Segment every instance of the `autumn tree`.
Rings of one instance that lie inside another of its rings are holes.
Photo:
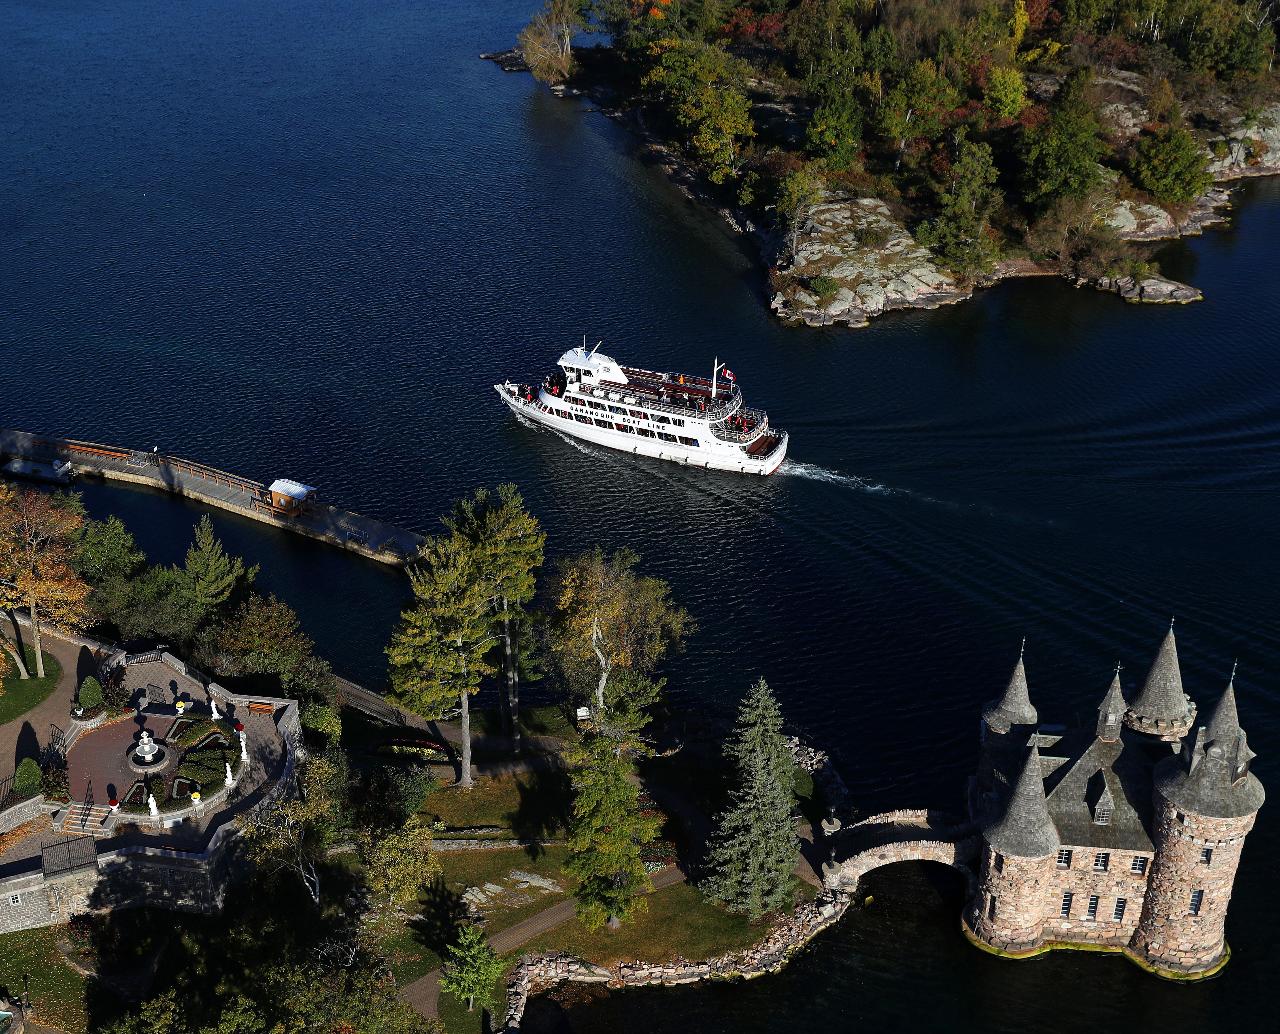
[[[1004,119],[1015,119],[1023,110],[1027,104],[1025,82],[1021,72],[1015,67],[995,66],[988,71],[987,84],[983,92],[984,104],[998,117]]]
[[[451,533],[464,541],[469,550],[482,591],[488,598],[494,626],[502,652],[506,691],[504,712],[515,751],[520,750],[519,695],[522,631],[527,629],[529,617],[526,608],[535,595],[537,574],[543,563],[546,537],[536,517],[529,514],[515,485],[508,483],[499,486],[495,494],[481,487],[471,498],[459,501],[452,515],[443,521]]]
[[[736,175],[740,166],[742,141],[754,136],[749,102],[744,89],[747,68],[744,63],[721,47],[690,38],[667,37],[653,44],[649,51],[652,66],[642,79],[642,85],[652,98],[660,104],[683,135],[687,149],[704,170],[711,182],[719,184]]]
[[[598,722],[606,720],[609,710],[608,684],[616,671],[625,670],[644,676],[650,675],[670,649],[678,649],[694,626],[687,612],[670,599],[670,586],[662,579],[636,574],[640,556],[625,546],[607,557],[599,547],[561,563],[557,571],[554,590],[556,617],[551,633],[552,649],[567,684],[576,692],[594,699]]]
[[[481,578],[474,551],[461,535],[448,535],[429,541],[409,574],[415,603],[402,613],[400,624],[387,647],[392,698],[409,710],[430,719],[440,718],[455,702],[461,707],[462,753],[459,785],[469,789],[473,784],[471,768],[470,697],[478,691],[482,678],[495,671],[486,658],[497,637],[494,631],[491,598]]]
[[[590,929],[596,929],[608,922],[623,922],[644,907],[643,895],[650,885],[643,863],[643,848],[657,836],[660,819],[642,810],[634,765],[625,749],[605,735],[589,734],[566,755],[571,767],[574,795],[565,868],[575,879],[574,895],[579,919]]]
[[[42,621],[46,619],[72,628],[84,621],[89,587],[73,565],[74,546],[85,520],[77,507],[64,505],[56,498],[34,490],[19,490],[0,495],[0,604],[17,627],[13,616],[16,608],[26,606],[30,619],[37,677],[45,677],[41,637]],[[6,646],[6,651],[20,662],[20,651]]]
[[[378,906],[386,912],[407,908],[416,901],[423,887],[439,877],[441,871],[439,862],[431,851],[432,831],[422,817],[412,814],[400,828],[387,831],[367,831],[360,841],[366,882]]]
[[[570,77],[574,69],[572,42],[574,35],[586,27],[586,5],[580,0],[546,0],[545,5],[519,34],[518,41],[520,52],[533,75],[541,81],[554,84],[562,83]]]

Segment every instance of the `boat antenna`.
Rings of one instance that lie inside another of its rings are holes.
[[[718,373],[726,364],[720,363],[717,355],[714,360],[711,397],[713,400],[717,397]]]
[[[602,339],[596,342],[598,343],[592,349],[590,354],[594,355],[603,342],[602,343]],[[584,343],[585,346],[585,340]]]

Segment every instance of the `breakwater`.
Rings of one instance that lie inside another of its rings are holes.
[[[42,465],[69,463],[69,477],[91,477],[142,485],[199,502],[337,546],[386,564],[402,565],[416,556],[425,539],[414,532],[312,499],[297,513],[282,513],[274,506],[268,485],[199,462],[155,451],[141,451],[126,447],[12,430],[0,430],[0,464],[14,459]]]

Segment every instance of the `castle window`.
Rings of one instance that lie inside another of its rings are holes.
[[[1066,918],[1070,916],[1073,899],[1073,893],[1069,891],[1063,894],[1060,910],[1061,917]]]
[[[1178,810],[1175,814],[1176,821],[1180,824],[1185,824],[1186,819],[1185,814]]]
[[[10,906],[15,907],[19,906],[21,903],[21,895],[18,893],[14,893],[9,895],[9,902]]]
[[[1199,915],[1202,907],[1204,897],[1204,893],[1203,889],[1197,889],[1192,892],[1190,900],[1190,913],[1193,917]]]
[[[996,853],[994,859],[994,867],[997,874],[1002,874],[1004,869],[1004,856],[1000,853]]]
[[[1113,910],[1112,921],[1119,922],[1123,920],[1127,905],[1127,900],[1124,898],[1117,898]]]
[[[1070,869],[1072,858],[1072,851],[1069,849],[1059,849],[1057,857],[1057,867],[1061,869]]]
[[[1213,852],[1213,848],[1202,848],[1200,859],[1202,863],[1207,865],[1211,863]]]
[[[1108,825],[1112,814],[1112,810],[1109,806],[1099,803],[1095,809],[1094,816],[1094,823],[1100,825]]]
[[[1146,874],[1148,858],[1140,856],[1136,856],[1132,859],[1131,866],[1131,872],[1135,874],[1142,875]]]
[[[1089,897],[1086,918],[1088,921],[1096,921],[1099,901],[1099,895],[1092,895]]]
[[[1094,871],[1101,872],[1107,871],[1109,867],[1109,852],[1100,852],[1095,854],[1093,866]]]
[[[995,920],[997,903],[995,896],[993,896],[990,900],[988,908],[988,919]]]

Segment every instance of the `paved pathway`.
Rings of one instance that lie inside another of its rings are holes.
[[[498,955],[505,955],[568,921],[575,915],[575,901],[571,898],[557,903],[516,924],[496,933],[488,940]],[[440,970],[436,969],[403,988],[399,996],[423,1017],[438,1018],[438,1007]],[[674,865],[653,875],[651,882],[655,892],[685,881],[686,874]]]
[[[46,629],[42,629],[42,643],[45,653],[54,655],[61,665],[63,674],[53,692],[33,709],[0,726],[0,781],[13,774],[18,762],[25,757],[36,757],[49,742],[53,724],[65,730],[70,720],[70,710],[77,686],[77,673],[82,662],[81,647],[59,638]],[[0,619],[5,624],[0,633],[12,641],[12,631],[7,619]],[[24,626],[22,630],[24,642],[30,644],[30,630]]]

